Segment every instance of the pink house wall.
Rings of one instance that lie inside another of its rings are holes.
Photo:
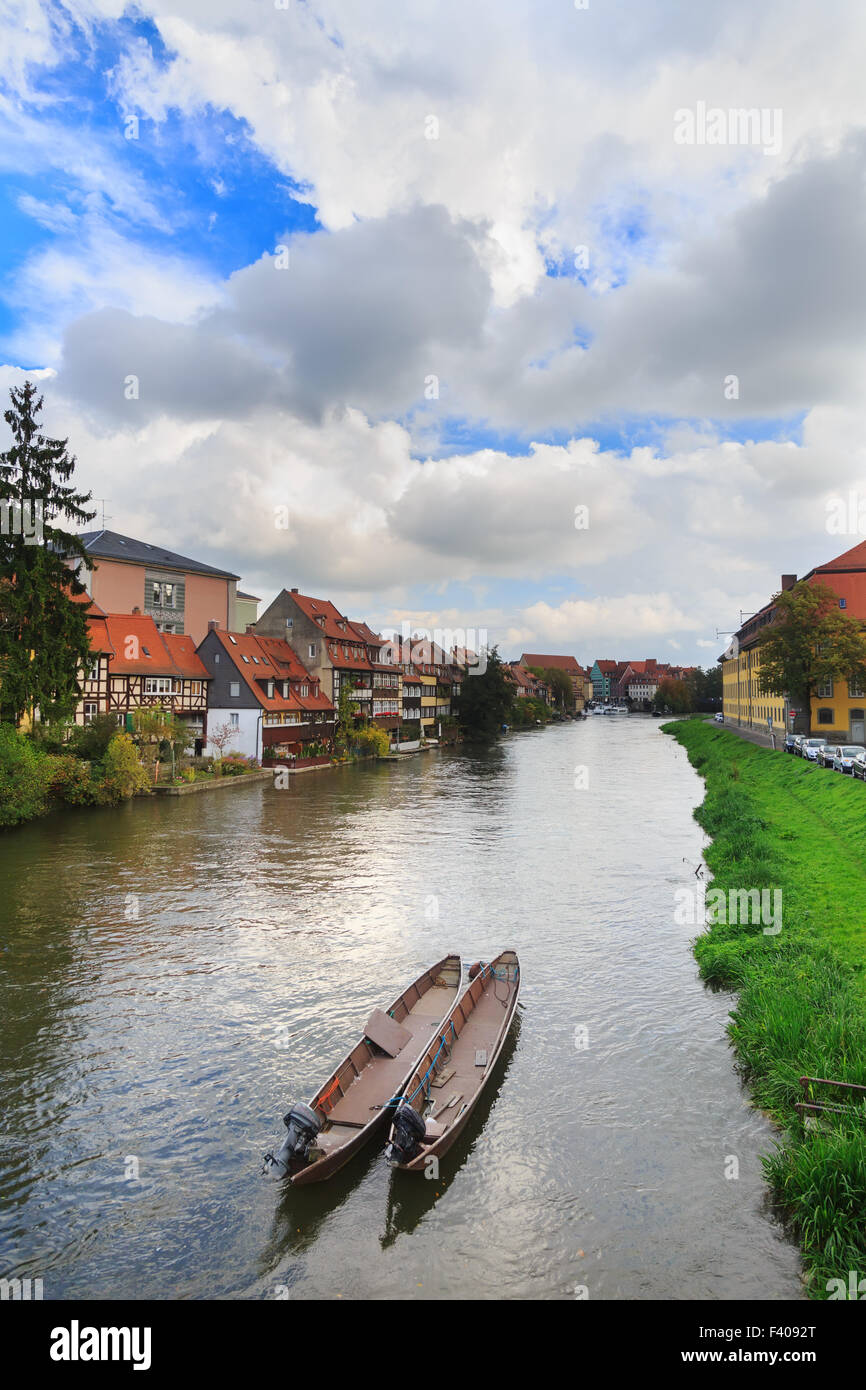
[[[225,630],[234,627],[234,597],[236,586],[235,580],[189,573],[178,570],[165,573],[184,573],[185,585],[184,632],[198,644],[207,633],[209,620],[216,619]],[[89,574],[83,570],[81,576],[96,603],[108,613],[131,613],[136,606],[145,613],[145,566],[100,559]]]

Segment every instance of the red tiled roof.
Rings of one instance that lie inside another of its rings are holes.
[[[349,632],[349,621],[330,601],[316,598],[291,591],[290,596],[305,615],[317,624],[328,638],[344,641]]]
[[[196,653],[192,638],[179,635],[160,633],[152,617],[142,614],[100,614],[88,615],[92,650],[110,655],[112,674],[155,675],[205,680],[211,677]]]
[[[551,668],[564,670],[573,675],[584,675],[583,669],[573,656],[530,654],[524,653],[520,659],[522,664],[527,667]]]
[[[273,712],[292,710],[333,711],[333,704],[320,691],[317,680],[310,675],[292,648],[283,639],[262,637],[251,633],[230,633],[214,628],[215,635],[263,710]],[[289,694],[284,697],[279,686],[284,680],[290,683]],[[268,696],[265,681],[274,680],[274,695]],[[301,695],[297,687],[306,683],[311,691],[307,696]]]

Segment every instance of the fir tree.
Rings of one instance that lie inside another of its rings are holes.
[[[11,408],[3,413],[13,438],[12,447],[0,455],[0,719],[15,723],[37,711],[43,720],[70,717],[80,697],[80,674],[90,657],[85,606],[73,598],[87,592],[66,561],[79,559],[89,568],[89,557],[76,533],[63,530],[63,523],[81,526],[96,514],[85,509],[92,495],[80,493],[70,483],[77,460],[67,452],[67,440],[50,439],[39,431],[38,419],[44,402],[33,384],[27,381],[22,388],[11,388]]]

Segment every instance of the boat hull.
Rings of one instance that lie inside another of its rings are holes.
[[[391,1113],[386,1103],[401,1092],[428,1045],[431,1034],[435,1035],[459,994],[463,967],[458,954],[441,960],[417,978],[392,1003],[385,1012],[412,1033],[412,1039],[396,1057],[375,1056],[369,1040],[363,1035],[317,1092],[310,1105],[322,1122],[322,1129],[315,1142],[315,1160],[288,1175],[293,1187],[325,1181],[347,1164],[385,1124]]]
[[[406,1087],[407,1096],[412,1096],[427,1071],[434,1064],[434,1075],[452,1068],[454,1075],[440,1092],[443,1105],[450,1092],[458,1093],[460,1087],[472,1085],[472,1091],[465,1090],[454,1119],[448,1122],[443,1134],[422,1144],[419,1153],[407,1163],[392,1162],[392,1166],[401,1172],[424,1173],[431,1158],[441,1158],[454,1144],[467,1125],[490,1079],[516,1015],[521,979],[519,962],[515,951],[505,951],[484,970],[491,972],[489,976],[479,975],[456,1002],[442,1026],[438,1041],[453,1035],[450,1051],[438,1065],[434,1063],[435,1046],[431,1047],[419,1063]],[[426,1097],[423,1091],[409,1103],[422,1115],[426,1107]],[[475,1067],[475,1056],[480,1048],[486,1052],[486,1063],[480,1076]],[[507,975],[507,998],[502,1000],[503,974]],[[426,1095],[433,1094],[432,1078]],[[503,1009],[501,1019],[496,1016],[495,1009]],[[442,1110],[442,1118],[447,1121],[447,1110]],[[435,1103],[431,1109],[434,1116],[437,1112]]]

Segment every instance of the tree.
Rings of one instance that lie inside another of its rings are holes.
[[[217,752],[217,761],[221,761],[228,744],[238,735],[238,727],[227,722],[208,729],[208,742],[213,745]]]
[[[685,681],[666,678],[661,681],[653,697],[653,703],[656,708],[662,710],[666,709],[675,714],[689,713],[693,707],[693,700],[692,693]]]
[[[103,776],[100,799],[110,803],[126,799],[149,788],[149,776],[139,760],[138,752],[130,735],[125,733],[116,733],[108,745],[102,767]]]
[[[797,701],[809,721],[812,696],[821,684],[839,679],[862,685],[866,682],[866,638],[858,621],[839,608],[838,596],[827,585],[800,583],[773,596],[774,617],[760,637],[758,643],[760,693],[788,696]]]
[[[10,391],[12,407],[3,413],[13,437],[12,447],[0,455],[0,668],[0,718],[17,724],[26,713],[32,717],[37,708],[42,719],[57,719],[72,715],[80,697],[79,674],[91,658],[85,606],[73,600],[87,591],[66,561],[77,559],[89,567],[89,557],[78,535],[54,523],[64,519],[81,526],[96,515],[85,508],[92,495],[79,492],[69,482],[77,462],[67,451],[67,442],[42,435],[37,422],[44,402],[30,381]]]
[[[563,713],[574,705],[574,691],[571,678],[565,671],[559,668],[545,668],[535,672],[544,680],[547,685],[556,707]]]
[[[357,701],[352,699],[352,693],[355,688],[355,683],[345,680],[341,683],[337,709],[337,718],[335,732],[335,744],[339,751],[345,754],[354,738],[357,730],[357,726],[355,717],[360,711],[360,706]]]
[[[461,685],[458,715],[464,738],[469,742],[488,743],[495,740],[509,714],[513,697],[511,683],[507,680],[497,648],[493,647],[486,653],[486,667],[476,675],[471,669],[465,672]]]

